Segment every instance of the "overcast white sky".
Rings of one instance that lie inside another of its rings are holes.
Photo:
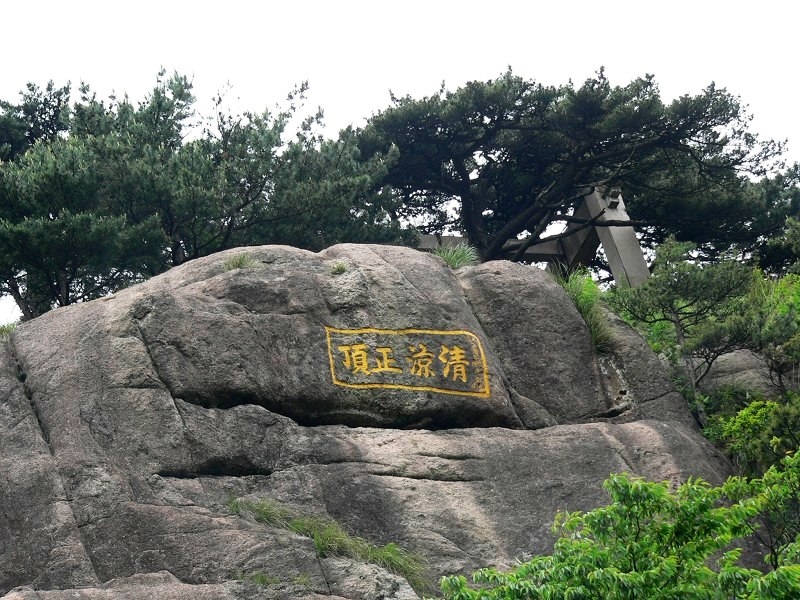
[[[764,138],[789,139],[788,160],[800,162],[800,120],[797,115],[800,5],[782,1],[705,0],[658,2],[642,0],[568,1],[410,0],[391,2],[361,0],[225,1],[144,0],[121,2],[90,0],[41,0],[3,4],[2,65],[0,69],[0,98],[15,101],[27,82],[89,83],[99,95],[127,93],[133,101],[144,98],[161,67],[192,77],[200,111],[209,106],[212,95],[229,81],[242,109],[260,111],[281,102],[296,82],[310,81],[309,106],[324,108],[330,136],[388,106],[389,90],[418,97],[435,92],[443,80],[451,90],[468,81],[495,78],[510,65],[517,74],[547,84],[581,82],[603,65],[612,84],[624,84],[647,73],[654,74],[665,99],[699,92],[712,81],[742,98],[754,116],[752,129]],[[0,311],[0,323],[13,318],[8,311]]]

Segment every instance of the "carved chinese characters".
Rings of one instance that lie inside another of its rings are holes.
[[[440,393],[488,397],[490,393],[488,371],[485,355],[478,336],[468,331],[460,330],[447,331],[420,329],[385,330],[372,328],[354,329],[341,329],[326,326],[328,352],[332,380],[335,385],[352,388],[381,388],[431,391]]]

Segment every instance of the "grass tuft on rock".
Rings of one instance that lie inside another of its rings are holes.
[[[570,298],[585,321],[589,329],[594,350],[600,354],[606,354],[612,352],[615,346],[615,338],[601,307],[601,291],[597,284],[586,270],[577,270],[565,275],[554,275],[555,280],[560,284]]]
[[[331,275],[339,275],[344,274],[347,270],[347,264],[341,261],[336,261],[332,266],[331,264],[330,271]]]
[[[18,325],[19,323],[16,322],[0,325],[0,340],[8,340],[11,336],[11,335]]]
[[[224,271],[229,271],[239,269],[253,268],[257,265],[257,261],[248,254],[246,253],[239,253],[225,260],[223,264]]]
[[[268,499],[253,501],[234,499],[228,505],[232,512],[239,515],[249,513],[259,522],[270,526],[289,530],[312,540],[319,557],[342,556],[377,565],[405,578],[416,591],[423,591],[432,589],[424,560],[416,554],[405,550],[393,543],[377,546],[361,538],[349,535],[338,522],[328,517],[313,515],[298,515]]]
[[[474,247],[464,244],[458,244],[457,246],[449,247],[440,247],[434,250],[433,254],[443,259],[450,268],[454,270],[464,266],[472,266],[480,263],[480,256],[478,252]]]

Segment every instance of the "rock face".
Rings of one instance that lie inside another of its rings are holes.
[[[679,481],[692,474],[717,483],[727,475],[727,463],[703,439],[659,363],[638,336],[617,322],[618,350],[600,360],[593,354],[584,322],[559,287],[536,268],[499,262],[452,272],[434,256],[396,247],[340,245],[317,254],[285,247],[250,247],[197,260],[103,300],[56,310],[17,328],[2,354],[0,382],[0,596],[7,599],[258,598],[417,598],[404,578],[355,559],[317,555],[312,541],[285,528],[268,526],[228,509],[230,499],[269,499],[297,514],[333,517],[351,533],[378,545],[394,542],[425,557],[431,579],[492,564],[506,567],[517,557],[550,550],[550,526],[557,510],[589,509],[607,503],[600,484],[612,472],[629,471],[651,479]],[[229,270],[225,261],[245,251],[253,265]],[[252,574],[265,575],[261,584],[252,583]]]
[[[778,396],[780,392],[777,382],[771,381],[769,371],[764,359],[749,350],[737,350],[722,355],[714,363],[708,374],[701,382],[701,388],[707,393],[725,387],[737,387],[758,392],[768,398],[772,398]]]

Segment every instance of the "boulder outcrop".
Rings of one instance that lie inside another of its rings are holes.
[[[269,499],[295,513],[335,519],[352,534],[379,545],[394,542],[426,558],[430,577],[492,565],[508,566],[515,558],[550,550],[552,518],[558,510],[590,509],[607,502],[600,483],[612,472],[628,471],[655,480],[680,481],[691,475],[719,483],[728,473],[726,460],[705,442],[658,361],[636,334],[612,318],[618,341],[616,352],[599,359],[593,352],[585,323],[560,288],[536,268],[497,261],[453,272],[434,256],[399,247],[339,245],[319,253],[272,246],[239,249],[196,260],[108,298],[56,310],[18,327],[4,348],[0,362],[0,595],[4,599],[264,598],[416,598],[405,578],[353,558],[319,556],[311,540],[284,527],[267,525],[230,509],[231,499]],[[231,269],[231,257],[246,252],[250,266]]]

